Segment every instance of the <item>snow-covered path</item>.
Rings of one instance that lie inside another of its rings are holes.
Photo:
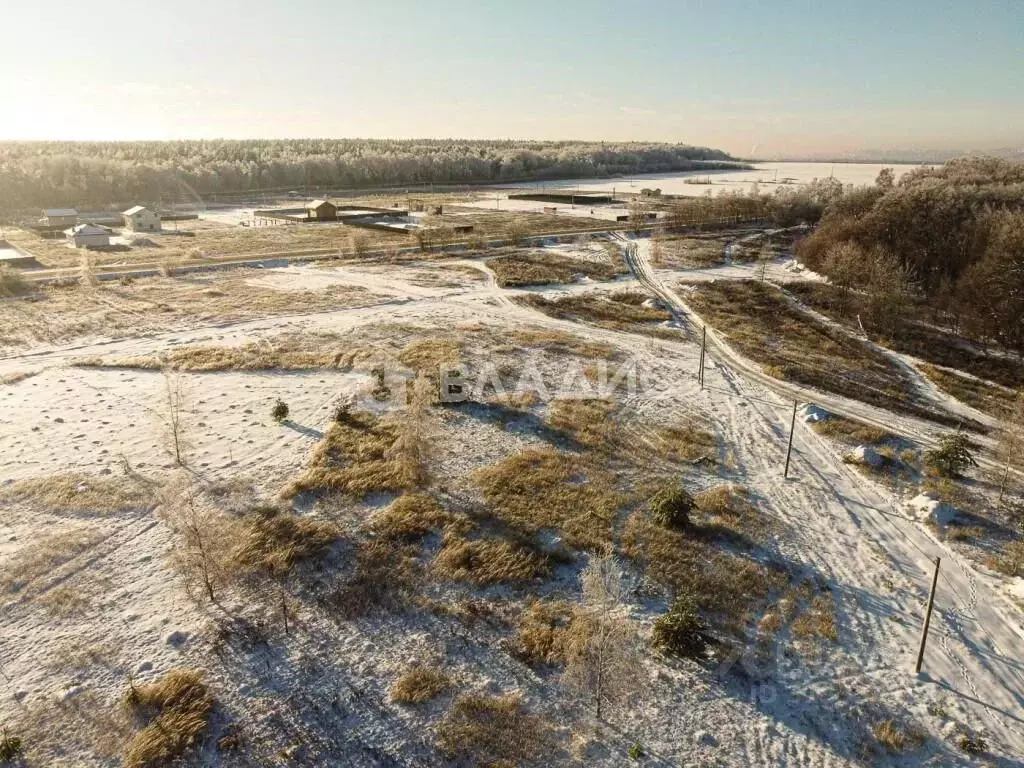
[[[987,736],[993,766],[1024,765],[1024,643],[1018,610],[1005,601],[999,581],[976,571],[902,511],[898,499],[845,464],[829,443],[798,421],[790,480],[781,476],[792,405],[782,399],[796,397],[927,441],[935,433],[932,425],[838,397],[789,386],[765,376],[709,329],[712,359],[702,391],[693,376],[682,376],[656,404],[662,416],[705,414],[734,453],[734,479],[752,489],[786,523],[787,533],[776,542],[782,557],[826,584],[836,597],[839,642],[825,662],[808,667],[779,658],[771,675],[742,692],[682,693],[643,715],[661,743],[674,748],[698,731],[716,733],[728,764],[758,766],[849,766],[857,763],[856,745],[849,743],[864,701],[871,702],[871,717],[908,715],[919,721],[935,720],[928,712],[941,706]],[[238,345],[290,332],[344,333],[374,324],[413,323],[446,328],[482,321],[514,329],[535,325],[609,343],[649,360],[666,360],[678,370],[696,371],[699,343],[648,338],[549,317],[511,300],[519,292],[500,288],[483,260],[459,262],[482,272],[486,280],[459,289],[412,287],[388,278],[391,300],[376,306],[287,316],[116,341],[83,344],[0,360],[0,372],[44,368],[45,372],[0,391],[8,416],[0,418],[0,447],[6,460],[5,477],[23,477],[80,469],[95,472],[105,461],[116,469],[118,449],[149,463],[168,460],[158,442],[159,425],[141,420],[142,410],[160,394],[160,374],[147,371],[78,370],[66,366],[74,357],[143,355],[182,344]],[[204,476],[223,479],[239,473],[293,475],[330,419],[330,405],[340,390],[355,386],[357,374],[334,372],[291,374],[241,372],[197,376],[196,419],[204,424],[195,448],[202,456]],[[19,662],[25,669],[40,664],[46,649],[37,639],[48,627],[21,607],[11,609]],[[933,557],[942,556],[942,570],[923,677],[912,673]],[[692,312],[648,264],[641,240],[631,263],[640,282],[654,290],[684,324],[694,327]],[[169,545],[165,530],[132,519],[110,539],[111,569],[126,567],[113,543],[145,539],[154,552]],[[284,431],[266,419],[266,402],[284,393],[307,432]],[[183,599],[168,609],[168,626],[188,628],[195,617]],[[932,765],[968,763],[952,747],[928,746]],[[95,431],[102,445],[75,452],[72,432]],[[158,603],[174,584],[146,583],[145,604]],[[562,287],[558,291],[619,289],[626,281]],[[370,644],[353,628],[352,653]],[[920,764],[916,755],[892,758],[898,764]],[[175,655],[166,650],[154,661],[160,666]],[[678,685],[693,683],[694,672],[687,671]],[[132,573],[150,573],[141,559]],[[374,288],[373,281],[362,274],[353,277]],[[71,424],[88,418],[88,428]],[[618,765],[610,758],[595,765]]]
[[[1006,602],[999,580],[983,575],[901,510],[900,500],[848,467],[826,441],[797,420],[792,481],[781,479],[781,436],[788,432],[790,409],[775,396],[784,395],[818,403],[836,412],[928,440],[935,430],[919,420],[901,417],[867,405],[789,385],[767,377],[754,364],[739,355],[709,327],[710,355],[720,358],[705,375],[710,388],[744,397],[748,406],[734,411],[733,427],[742,444],[752,447],[758,465],[747,468],[750,485],[771,499],[774,510],[794,513],[791,520],[801,540],[801,556],[835,578],[850,599],[846,601],[847,619],[858,626],[864,666],[857,674],[883,673],[889,687],[944,690],[980,714],[991,739],[1009,759],[1024,757],[1024,641],[1018,609]],[[642,240],[627,250],[627,260],[639,279],[663,299],[679,319],[701,322],[676,294],[653,275]],[[922,677],[916,678],[912,670],[934,557],[943,558],[933,621]],[[883,578],[894,585],[888,594],[879,594]]]

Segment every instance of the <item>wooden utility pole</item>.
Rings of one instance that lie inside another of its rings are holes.
[[[793,437],[795,429],[795,422],[798,405],[797,401],[794,402],[790,431],[784,473],[784,478],[788,478],[788,471],[789,467],[793,442]]]
[[[933,607],[935,594],[940,567],[941,557],[935,557],[935,568],[928,600],[925,617],[915,669],[915,673],[920,674],[923,660]]]
[[[702,335],[702,344],[700,356],[700,363],[698,376],[702,391],[704,387],[704,374],[706,350],[706,340],[707,336],[706,329],[704,325]]]

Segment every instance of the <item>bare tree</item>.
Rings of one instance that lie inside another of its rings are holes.
[[[824,271],[830,276],[831,282],[840,290],[840,301],[839,312],[844,315],[847,313],[849,296],[851,289],[868,267],[865,255],[861,248],[851,241],[844,241],[830,248],[826,256]]]
[[[360,257],[366,253],[368,249],[368,242],[367,237],[364,233],[356,231],[350,235],[352,252],[355,256]]]
[[[199,586],[213,604],[217,602],[216,587],[223,582],[225,571],[223,557],[225,532],[222,528],[217,512],[204,506],[193,488],[188,485],[173,484],[165,490],[165,507],[170,525],[181,537],[180,545],[174,548],[172,558],[186,578],[186,588],[191,595],[194,587]]]
[[[185,428],[184,418],[186,411],[186,389],[183,377],[180,373],[165,368],[163,372],[165,384],[165,405],[166,411],[163,416],[171,451],[178,466],[185,466],[184,454],[187,448],[184,432]]]
[[[508,224],[506,232],[509,239],[513,245],[517,246],[522,245],[526,235],[526,229],[521,219],[515,218]]]
[[[406,394],[407,403],[405,410],[398,416],[396,440],[391,447],[391,457],[400,464],[405,484],[409,487],[422,487],[428,484],[431,447],[431,426],[429,409],[434,399],[435,386],[429,377],[420,374],[416,379],[408,383]]]
[[[1017,396],[1013,410],[1004,420],[997,448],[997,455],[1003,466],[1000,479],[998,505],[1002,505],[1009,484],[1010,476],[1013,466],[1019,462],[1024,455],[1024,389]]]
[[[91,254],[87,252],[82,252],[79,263],[81,280],[82,285],[93,288],[98,287],[99,283],[95,270],[95,257]]]
[[[648,224],[648,215],[650,211],[650,206],[643,203],[634,201],[629,204],[628,208],[629,222],[631,231],[636,232]]]
[[[664,236],[664,232],[663,228],[659,227],[652,230],[651,241],[651,265],[656,268],[660,268],[663,264]]]
[[[913,287],[912,272],[899,258],[883,250],[876,250],[873,259],[868,287],[870,315],[873,323],[884,334],[891,336],[896,332],[906,304],[910,297]]]
[[[627,705],[639,691],[643,673],[640,643],[629,619],[624,614],[622,572],[613,554],[607,553],[593,556],[581,575],[584,606],[576,611],[569,632],[567,645],[565,681],[593,704],[596,717],[600,719],[607,708]]]

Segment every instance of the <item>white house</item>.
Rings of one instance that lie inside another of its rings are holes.
[[[73,244],[75,248],[87,248],[108,247],[110,243],[111,232],[109,229],[91,224],[81,224],[65,231],[68,241]]]
[[[78,220],[78,212],[74,209],[47,209],[43,211],[43,221],[47,226],[56,227],[68,227],[76,225]]]
[[[160,216],[152,210],[142,206],[135,206],[121,213],[126,228],[133,231],[140,232],[159,232],[161,229],[161,223]]]

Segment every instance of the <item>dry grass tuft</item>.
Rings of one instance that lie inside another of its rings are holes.
[[[422,493],[410,493],[401,496],[386,508],[374,515],[369,524],[370,530],[379,535],[392,540],[414,541],[434,530],[439,530],[454,520],[455,516],[444,509],[436,498]]]
[[[889,753],[899,754],[916,749],[924,743],[926,736],[916,728],[907,728],[890,719],[886,719],[871,726],[872,733],[877,742],[883,746]]]
[[[550,407],[549,421],[553,427],[564,430],[572,435],[578,443],[591,448],[597,448],[610,451],[614,449],[617,443],[617,423],[613,416],[617,408],[614,401],[606,399],[581,399],[572,398],[555,400]]]
[[[487,399],[487,403],[495,405],[515,411],[525,411],[540,402],[538,394],[531,390],[520,392],[513,392],[497,394]]]
[[[31,371],[16,371],[4,374],[0,374],[0,385],[13,385],[39,374],[42,371],[36,370]]]
[[[692,237],[662,236],[658,242],[657,249],[658,268],[681,269],[700,268],[712,266],[724,263],[724,242],[709,238],[704,239]]]
[[[232,555],[233,564],[248,571],[278,574],[289,572],[296,564],[316,557],[342,537],[340,529],[332,524],[271,508],[260,508],[253,511],[240,525],[240,540]]]
[[[44,606],[51,616],[67,617],[84,613],[92,605],[89,597],[76,587],[65,584],[48,590],[41,594],[37,601]]]
[[[424,703],[437,697],[451,686],[451,681],[441,670],[417,666],[406,671],[394,682],[390,689],[389,695],[390,701],[408,704],[415,704]]]
[[[515,297],[516,302],[554,318],[586,322],[607,329],[674,339],[680,339],[679,331],[658,325],[673,318],[668,311],[658,306],[644,306],[650,299],[645,293],[629,291],[620,291],[610,294],[588,293],[549,299],[534,293]]]
[[[717,460],[717,441],[712,433],[696,425],[677,425],[654,427],[650,434],[651,444],[660,457],[667,460],[693,462],[701,460]]]
[[[853,446],[862,445],[879,445],[900,440],[896,436],[883,429],[855,420],[830,414],[829,418],[813,423],[812,428],[821,435],[832,438]]]
[[[94,528],[81,527],[55,533],[45,534],[31,539],[6,560],[4,567],[0,571],[0,593],[16,591],[20,591],[30,586],[33,581],[53,571],[97,544],[105,538],[104,533]]]
[[[373,349],[356,345],[349,340],[330,334],[295,334],[282,336],[269,341],[251,342],[238,347],[188,346],[169,349],[160,356],[143,356],[107,360],[97,357],[75,359],[72,363],[79,367],[129,368],[151,370],[170,369],[179,371],[200,372],[331,369],[348,370],[357,365],[372,360],[375,354]]]
[[[130,687],[125,696],[125,704],[138,716],[149,723],[130,740],[125,753],[125,765],[139,768],[169,763],[185,753],[208,726],[214,705],[214,699],[203,682],[200,674],[189,670],[178,669],[169,672],[159,680],[151,684]]]
[[[394,447],[399,435],[398,426],[392,421],[379,419],[371,414],[357,413],[350,415],[346,421],[332,423],[323,439],[312,452],[307,470],[285,490],[285,496],[292,497],[301,493],[312,493],[334,491],[360,496],[373,492],[399,492],[413,490],[415,485],[408,475],[406,466],[399,456],[395,455]]]
[[[134,732],[128,714],[119,706],[111,706],[93,690],[85,690],[74,696],[63,697],[40,697],[19,707],[17,735],[21,737],[24,749],[21,761],[11,761],[14,766],[89,765],[120,765],[125,744]],[[1,759],[0,765],[9,765]]]
[[[534,764],[549,758],[552,745],[549,725],[540,718],[528,713],[519,696],[511,694],[499,696],[480,694],[464,694],[457,698],[437,729],[438,747],[445,757],[481,767],[500,768]]]
[[[413,370],[433,375],[437,374],[439,367],[443,364],[453,364],[458,363],[461,357],[461,345],[455,340],[444,338],[426,338],[410,342],[398,355],[398,360],[404,365]]]
[[[741,639],[745,636],[747,622],[752,611],[766,600],[771,592],[785,585],[784,575],[752,559],[715,544],[714,537],[703,536],[699,527],[687,532],[670,530],[654,524],[644,511],[637,510],[627,520],[622,537],[623,554],[634,562],[644,571],[646,578],[673,591],[691,595],[700,609],[721,628]]]
[[[468,540],[458,536],[450,535],[445,538],[444,545],[434,558],[433,567],[435,573],[447,579],[466,581],[479,585],[485,585],[506,582],[519,582],[531,580],[548,572],[545,563],[534,554],[503,540],[495,539],[478,539]]]
[[[540,347],[554,355],[571,354],[586,358],[599,359],[609,359],[615,357],[617,353],[614,347],[606,343],[587,340],[580,336],[563,331],[550,329],[529,329],[508,332],[507,337],[512,343],[525,347]]]
[[[1006,544],[1001,553],[990,558],[987,563],[988,566],[1006,575],[1024,578],[1024,541],[1017,540]]]
[[[520,616],[513,648],[514,655],[532,665],[549,664],[564,664],[566,660],[569,629],[575,614],[575,607],[568,602],[533,600]]]
[[[791,632],[795,638],[803,640],[827,640],[835,643],[839,640],[836,624],[835,604],[831,592],[825,591],[812,597],[810,605],[794,619],[791,626]]]
[[[758,542],[763,541],[774,527],[772,521],[752,503],[749,493],[746,488],[732,484],[721,484],[697,494],[694,498],[697,509],[705,516],[707,523],[728,529],[738,535],[748,537]]]
[[[571,546],[596,548],[611,540],[613,523],[619,509],[628,502],[628,496],[615,488],[616,476],[582,456],[564,453],[548,448],[524,451],[474,473],[473,479],[482,492],[484,499],[498,517],[515,526],[530,532],[546,528],[560,530]]]
[[[139,483],[129,476],[112,479],[78,473],[71,473],[37,478],[18,482],[0,491],[0,499],[29,503],[52,512],[106,514],[142,507],[151,503],[150,497]]]
[[[843,332],[819,322],[787,300],[776,287],[753,281],[717,281],[682,287],[687,290],[687,301],[713,326],[721,331],[738,351],[761,365],[769,375],[827,391],[899,412],[913,414],[942,423],[957,423],[958,419],[914,398],[915,387],[913,378],[881,352]]]
[[[330,608],[344,619],[352,619],[369,614],[376,609],[398,610],[405,607],[424,579],[416,559],[416,548],[396,546],[392,541],[369,541],[360,544],[356,553],[355,569],[351,576],[333,591],[329,599]]]
[[[18,271],[6,264],[0,264],[0,297],[15,297],[25,295],[31,291],[31,285],[21,275]]]
[[[596,260],[576,259],[550,252],[516,253],[487,260],[487,264],[494,272],[498,284],[503,287],[514,287],[571,283],[581,276],[600,281],[611,280],[627,271],[622,263],[609,260]]]

